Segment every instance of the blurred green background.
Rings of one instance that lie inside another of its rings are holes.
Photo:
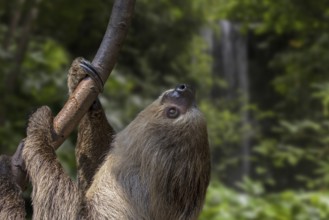
[[[106,85],[101,98],[111,123],[118,132],[131,121],[135,115],[163,91],[181,82],[188,82],[197,88],[198,105],[207,117],[212,156],[212,181],[208,191],[206,203],[200,220],[308,220],[329,219],[329,9],[329,2],[325,0],[308,1],[304,0],[158,0],[137,0],[134,17],[117,64]],[[0,89],[1,93],[0,118],[0,154],[12,154],[24,136],[27,118],[33,110],[42,105],[49,105],[56,115],[67,99],[66,74],[72,60],[79,55],[92,61],[106,28],[113,0],[73,0],[69,1],[15,0],[10,1],[0,0]],[[74,133],[57,152],[68,173],[75,177],[74,151],[75,135]]]

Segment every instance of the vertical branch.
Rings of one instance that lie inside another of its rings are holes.
[[[129,25],[133,15],[134,6],[135,2],[134,0],[130,0],[120,1],[116,0],[113,6],[112,14],[105,34],[102,41],[99,49],[92,63],[97,69],[99,73],[100,72],[103,82],[105,82],[109,76],[117,60],[118,54],[128,30]]]
[[[118,59],[119,51],[127,34],[128,30],[133,14],[135,0],[116,0],[114,3],[110,20],[108,24],[107,29],[100,46],[92,62],[92,63],[98,71],[103,81],[105,83]],[[99,92],[93,80],[89,78],[82,81],[79,85],[63,108],[54,119],[54,128],[57,135],[54,141],[55,148],[58,148],[76,126],[96,98]]]
[[[25,2],[25,0],[17,0],[12,3],[11,15],[9,28],[6,34],[5,35],[3,43],[3,48],[6,52],[7,51],[12,39],[14,38],[14,34],[16,31],[17,26],[21,16],[22,8]]]

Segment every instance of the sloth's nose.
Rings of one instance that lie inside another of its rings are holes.
[[[195,95],[195,91],[193,87],[187,84],[180,84],[176,86],[175,91],[181,94],[188,93],[189,93],[193,96]]]
[[[170,90],[163,96],[161,101],[162,103],[167,102],[169,102],[177,105],[180,106],[186,110],[192,106],[196,106],[195,101],[195,92],[193,88],[187,84],[180,84],[175,87],[175,88]]]
[[[176,86],[175,90],[179,92],[183,92],[186,91],[189,86],[186,84],[180,84]]]

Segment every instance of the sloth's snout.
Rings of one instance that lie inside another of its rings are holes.
[[[195,98],[195,91],[193,87],[187,84],[180,84],[176,86],[172,94],[171,93],[172,97],[181,98],[189,100],[189,102],[193,102]]]
[[[162,100],[162,102],[168,102],[168,101],[174,104],[178,105],[187,109],[188,108],[192,106],[195,106],[195,90],[190,85],[186,84],[179,84],[173,89],[169,92],[165,94]]]
[[[184,93],[189,93],[189,95],[191,95],[194,99],[195,93],[195,91],[193,87],[187,84],[180,84],[176,86],[175,91],[182,95],[186,94]]]

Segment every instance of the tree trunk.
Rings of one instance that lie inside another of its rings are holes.
[[[21,71],[21,68],[23,61],[25,55],[28,47],[29,39],[32,30],[33,24],[38,14],[38,4],[42,1],[40,0],[34,0],[32,2],[26,17],[25,22],[20,35],[21,36],[18,41],[18,44],[14,59],[14,67],[12,71],[7,76],[5,80],[5,92],[10,93],[16,89],[17,83],[17,79]],[[17,20],[16,16],[20,18],[19,12],[15,17]]]

